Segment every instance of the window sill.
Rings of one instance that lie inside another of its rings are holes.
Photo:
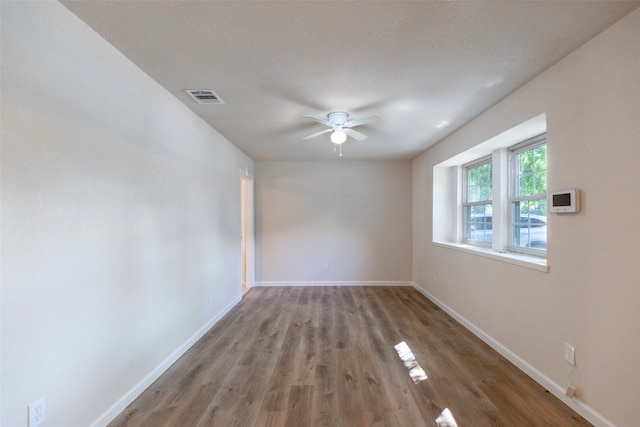
[[[547,273],[548,271],[547,259],[527,255],[508,252],[497,252],[491,249],[474,246],[466,244],[432,241],[433,245],[448,248],[475,255],[496,260]]]

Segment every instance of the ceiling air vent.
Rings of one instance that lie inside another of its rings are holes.
[[[202,89],[198,90],[185,90],[197,103],[202,104],[224,104],[224,101],[218,97],[218,96],[213,90],[207,89]]]

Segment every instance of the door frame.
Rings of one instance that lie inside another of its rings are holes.
[[[254,209],[254,178],[243,170],[240,178],[241,194],[241,287],[244,292],[255,285],[255,225],[254,218],[255,214]]]

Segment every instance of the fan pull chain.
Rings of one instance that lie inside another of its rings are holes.
[[[339,156],[342,157],[342,145],[340,145],[339,152]]]

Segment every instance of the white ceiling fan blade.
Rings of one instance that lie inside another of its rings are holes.
[[[326,129],[307,136],[301,139],[306,140],[311,139],[323,134],[334,131],[330,128],[328,129]]]
[[[343,126],[348,128],[378,121],[382,118],[379,114],[374,114],[372,115],[363,117],[350,120],[347,121]]]
[[[352,129],[346,128],[342,130],[349,136],[359,141],[363,141],[369,138],[365,135]]]
[[[328,126],[332,126],[332,125],[328,120],[320,118],[310,115],[304,115],[303,117],[313,120],[320,123]]]

